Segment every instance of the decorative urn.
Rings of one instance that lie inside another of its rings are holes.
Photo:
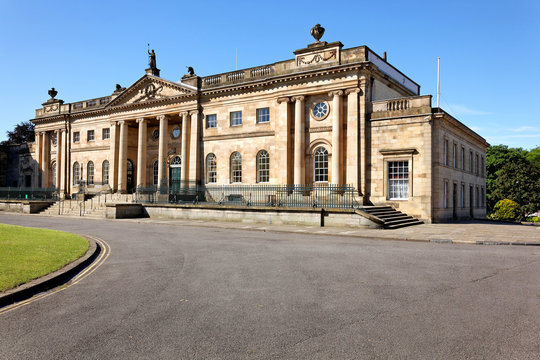
[[[319,42],[323,35],[325,31],[325,27],[324,29],[320,24],[317,24],[311,29],[310,34],[317,40],[315,41]]]

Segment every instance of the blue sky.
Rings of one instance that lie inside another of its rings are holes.
[[[389,62],[421,85],[421,94],[432,94],[435,107],[437,57],[441,57],[441,107],[477,132],[493,145],[502,143],[514,147],[532,148],[540,145],[540,1],[383,1],[379,2],[273,1],[260,2],[210,1],[193,2],[169,1],[2,1],[0,5],[0,30],[3,53],[0,62],[4,80],[0,90],[0,141],[6,138],[5,132],[21,121],[33,118],[35,109],[48,98],[47,90],[54,86],[59,92],[57,97],[69,102],[107,95],[113,92],[116,83],[128,86],[142,76],[147,65],[147,42],[157,52],[157,63],[163,78],[178,81],[190,65],[201,76],[235,70],[235,53],[238,48],[238,69],[294,58],[293,52],[313,41],[308,30],[318,22],[327,29],[322,40],[343,42],[345,48],[366,45],[381,55],[387,50]]]

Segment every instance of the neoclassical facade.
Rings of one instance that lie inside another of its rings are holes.
[[[294,58],[271,64],[199,78],[192,69],[178,81],[162,80],[156,67],[155,54],[151,54],[150,67],[143,76],[126,89],[117,85],[112,95],[71,103],[56,99],[56,90],[49,91],[51,98],[37,111],[33,122],[36,126],[35,158],[38,164],[35,186],[58,187],[62,195],[68,196],[77,191],[79,182],[84,179],[90,192],[109,188],[115,192],[131,192],[137,189],[163,185],[171,187],[196,184],[352,184],[360,204],[388,204],[425,221],[444,221],[448,219],[485,216],[485,150],[488,145],[483,138],[441,109],[431,107],[431,95],[420,95],[420,86],[366,46],[345,49],[340,42],[326,43],[316,36],[316,42],[294,52]]]

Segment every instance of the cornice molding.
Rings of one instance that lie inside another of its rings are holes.
[[[257,131],[259,132],[254,132],[235,134],[218,135],[208,136],[203,137],[202,141],[214,141],[218,140],[237,139],[255,137],[260,137],[275,136],[275,131]]]

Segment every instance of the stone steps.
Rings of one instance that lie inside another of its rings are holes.
[[[403,213],[397,210],[390,206],[366,206],[362,209],[367,213],[378,218],[383,221],[383,227],[386,229],[395,229],[410,226],[416,225],[423,224],[423,222],[413,217]]]

